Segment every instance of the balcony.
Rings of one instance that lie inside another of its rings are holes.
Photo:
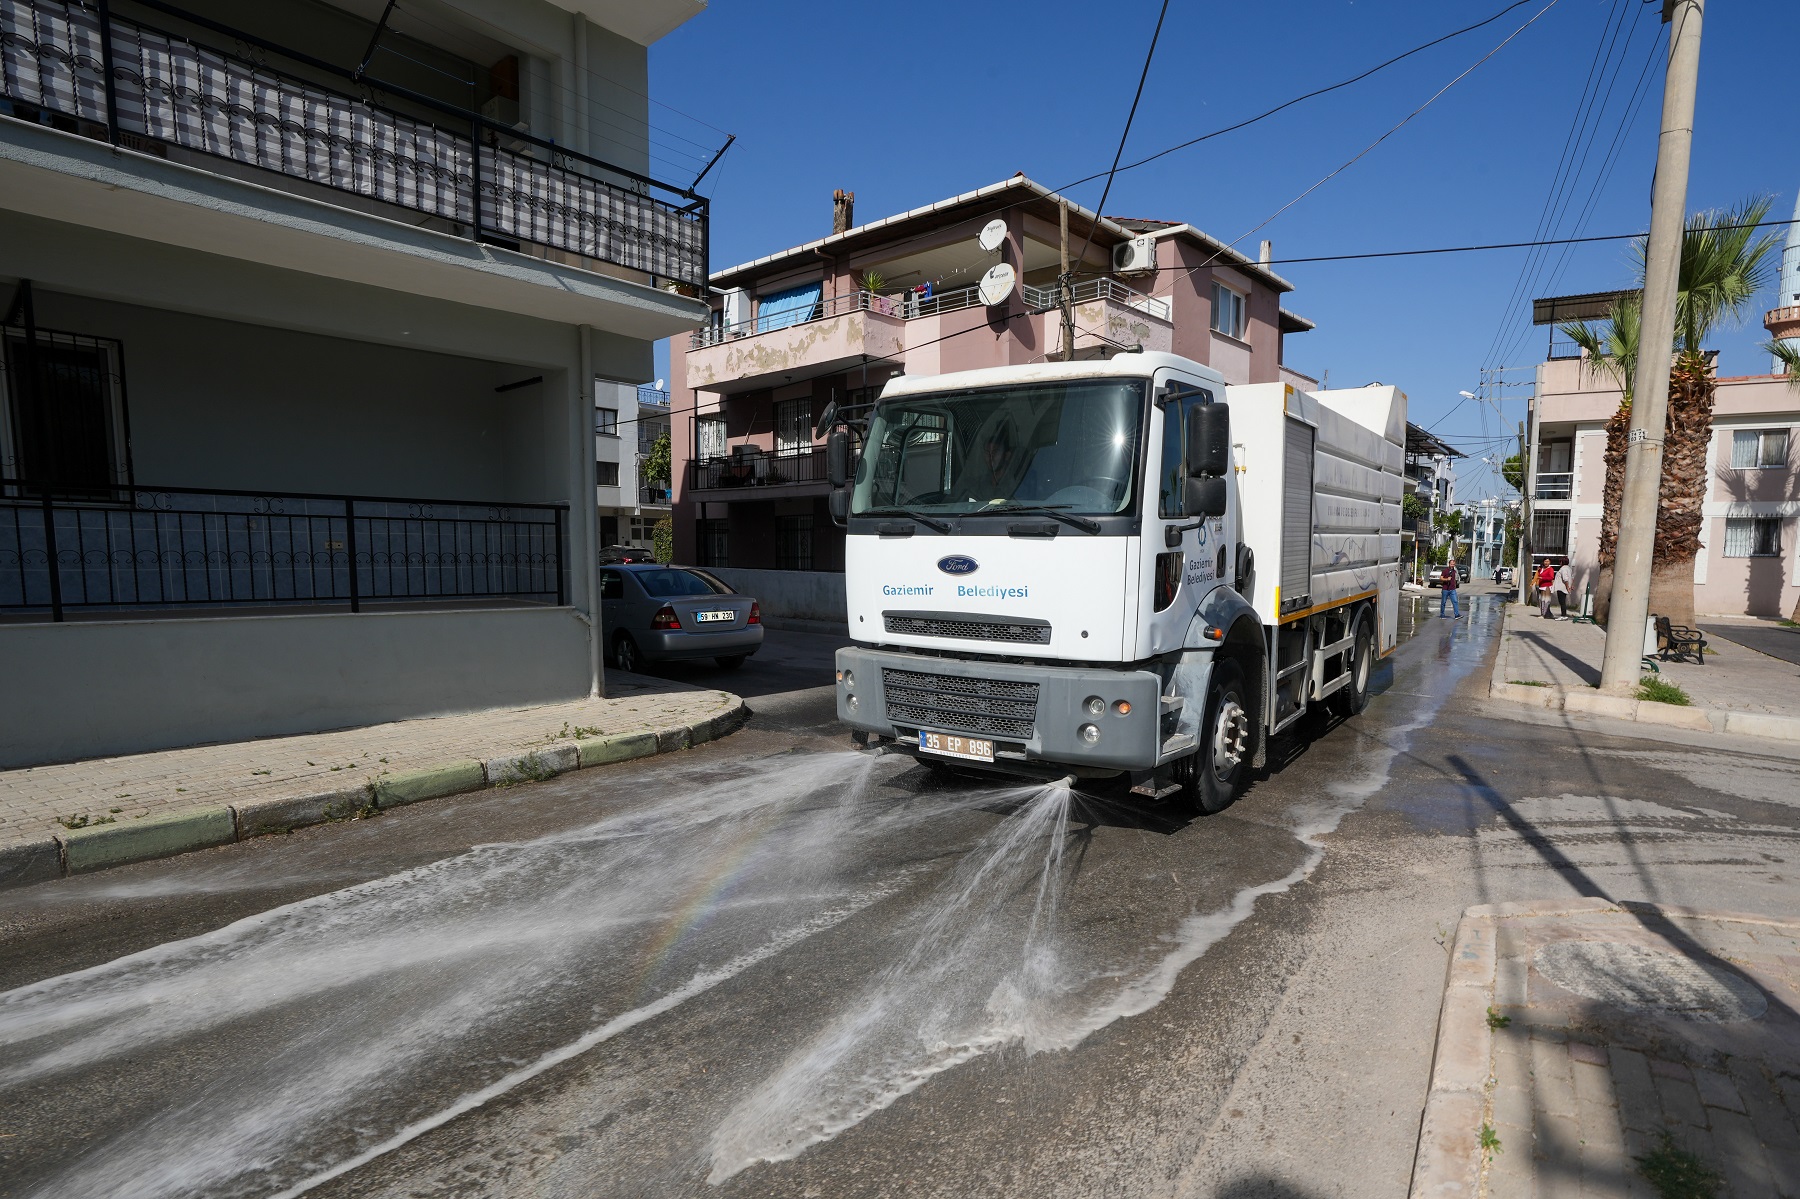
[[[687,381],[692,388],[727,393],[765,385],[768,377],[800,370],[817,372],[842,369],[899,354],[904,346],[904,322],[911,313],[905,299],[858,290],[819,301],[808,308],[693,332],[686,360]]]
[[[0,618],[44,619],[189,616],[216,609],[296,609],[491,605],[497,603],[544,605],[566,603],[564,565],[566,506],[134,486],[46,487],[0,478]]]
[[[766,492],[786,489],[799,485],[823,485],[827,483],[824,447],[814,447],[796,452],[770,452],[748,447],[741,447],[729,457],[694,459],[687,462],[687,486],[689,491],[729,491],[741,496],[746,492]]]
[[[1074,343],[1075,351],[1141,347],[1146,350],[1167,352],[1172,349],[1171,307],[1168,301],[1139,293],[1110,278],[1097,278],[1072,286],[1072,317],[1075,328]],[[1024,285],[1021,290],[1028,307],[1044,313],[1044,345],[1061,345],[1060,300],[1057,288],[1040,288]]]
[[[203,28],[260,60],[274,55],[314,75],[342,80],[342,92],[136,21],[112,17],[103,32],[98,8],[73,0],[10,0],[0,6],[0,113],[155,156],[199,165],[211,158],[255,169],[307,196],[326,189],[424,216],[427,227],[478,241],[572,255],[691,288],[704,287],[707,271],[707,203],[690,192],[581,154],[426,96],[378,81],[152,0],[139,3]]]
[[[1535,481],[1533,495],[1535,499],[1546,500],[1569,500],[1572,496],[1573,472],[1538,472]]]
[[[653,507],[668,507],[672,504],[671,492],[669,488],[640,485],[638,492],[638,503],[640,507],[646,506]]]

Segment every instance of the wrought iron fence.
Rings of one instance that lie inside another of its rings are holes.
[[[346,605],[354,612],[367,602],[493,599],[565,604],[565,505],[476,503],[358,496],[120,486],[98,499],[90,488],[73,497],[54,485],[0,478],[0,612],[49,612],[59,622],[68,610],[137,609],[167,612],[205,607]]]
[[[369,95],[333,91],[275,69],[133,20],[101,16],[101,7],[76,0],[5,0],[0,3],[0,87],[12,115],[35,119],[166,156],[170,147],[222,158],[428,214],[477,239],[499,237],[553,247],[698,288],[707,280],[707,216],[704,198],[403,88],[380,82],[154,0],[140,3],[299,65],[351,82]],[[375,102],[377,92],[438,115],[427,121]],[[679,203],[655,199],[656,190],[678,198]]]
[[[728,457],[688,460],[688,487],[692,489],[749,488],[827,481],[824,447],[816,447],[797,452],[779,453],[761,451],[734,454]]]

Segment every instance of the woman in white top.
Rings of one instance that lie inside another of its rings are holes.
[[[1552,583],[1551,590],[1559,607],[1560,619],[1568,619],[1567,606],[1567,599],[1572,586],[1572,576],[1568,560],[1564,559],[1558,566]]]

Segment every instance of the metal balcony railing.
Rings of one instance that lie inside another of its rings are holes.
[[[672,502],[670,489],[666,487],[640,485],[639,490],[638,503],[642,505],[655,506],[669,506]]]
[[[245,55],[275,55],[354,90],[334,91],[267,65],[122,17],[102,21],[100,7],[73,0],[3,0],[0,11],[0,111],[166,158],[172,149],[217,157],[428,215],[444,230],[479,240],[536,243],[699,289],[707,277],[707,202],[692,192],[568,149],[444,102],[272,43],[156,0],[137,2],[235,42]],[[415,110],[412,115],[380,102],[389,97]]]
[[[135,486],[68,487],[0,478],[0,613],[46,612],[59,622],[67,611],[142,609],[133,615],[181,615],[203,607],[347,605],[353,613],[370,601],[509,600],[565,604],[564,550],[567,506]]]
[[[1091,302],[1098,299],[1112,299],[1138,309],[1161,320],[1171,320],[1171,308],[1168,301],[1140,293],[1109,277],[1102,277],[1076,283],[1072,288],[1072,303]],[[1029,285],[1021,285],[1021,291],[1028,306],[1037,311],[1045,311],[1060,306],[1059,291],[1055,286],[1040,288]]]
[[[925,297],[909,292],[886,295],[860,290],[821,300],[807,308],[793,309],[726,325],[714,325],[694,332],[690,338],[690,349],[698,349],[736,339],[774,331],[855,311],[869,311],[902,319],[933,316],[981,305],[979,287],[968,287]]]
[[[813,447],[796,452],[778,453],[766,451],[735,452],[730,457],[689,460],[687,481],[689,489],[752,488],[798,483],[817,483],[827,481],[824,447]]]
[[[1558,500],[1566,500],[1572,497],[1573,472],[1539,472],[1536,477],[1533,494],[1535,499]]]

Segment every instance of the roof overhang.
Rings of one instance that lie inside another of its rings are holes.
[[[550,4],[565,11],[578,14],[641,45],[649,46],[705,10],[708,0],[547,0]]]
[[[1539,326],[1608,318],[1616,302],[1641,294],[1636,289],[1534,299],[1532,311],[1532,324]]]

